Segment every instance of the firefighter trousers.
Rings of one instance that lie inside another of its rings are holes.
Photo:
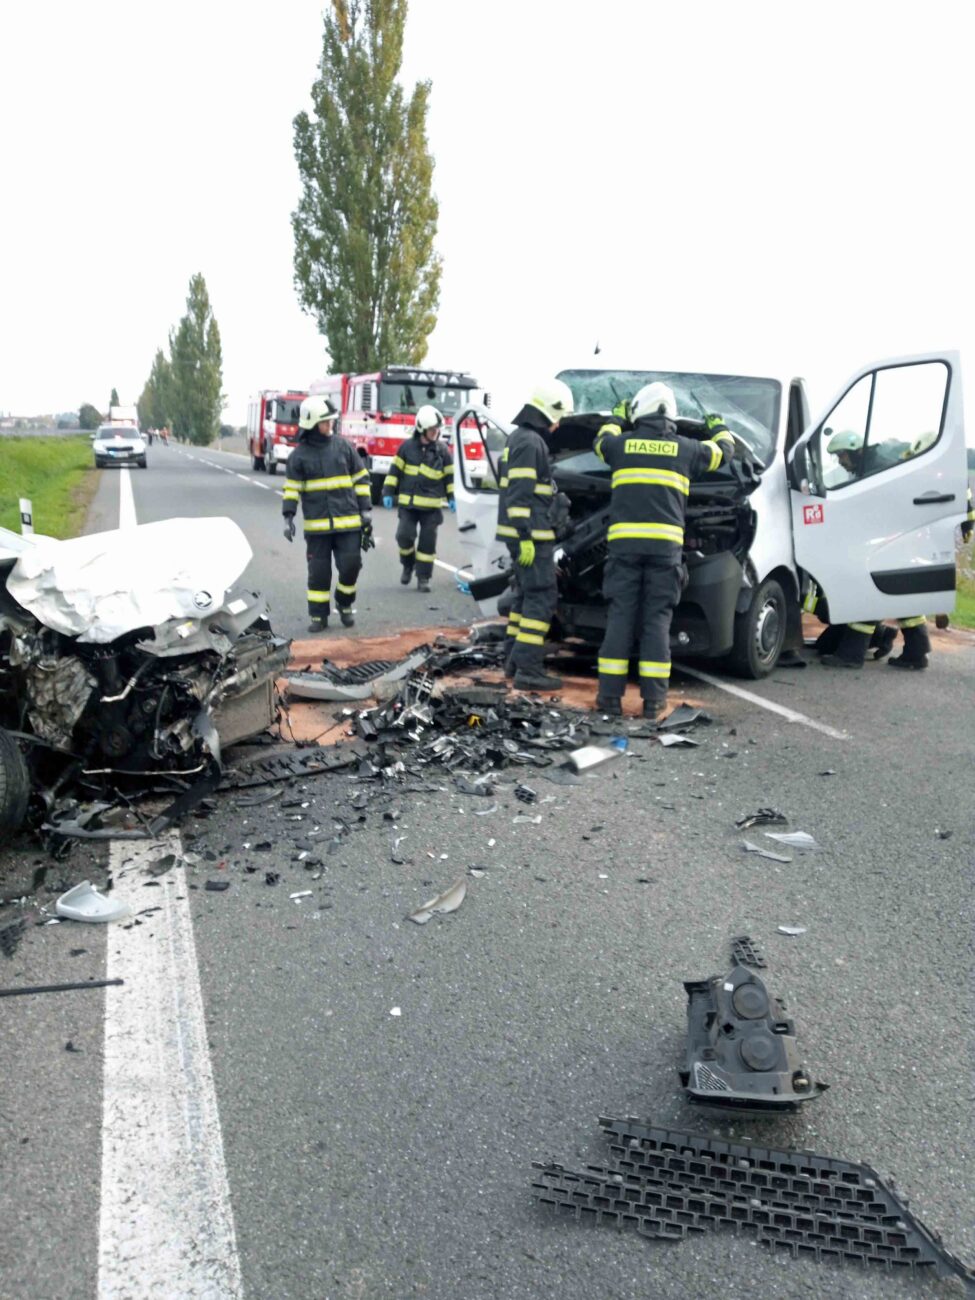
[[[680,566],[656,556],[635,554],[614,555],[612,548],[604,570],[603,593],[609,604],[607,625],[598,660],[600,697],[621,698],[625,690],[631,656],[637,651],[640,688],[643,699],[655,705],[664,705],[670,673],[670,630],[673,612],[679,601],[682,587]]]
[[[305,535],[308,576],[307,596],[309,613],[312,618],[327,619],[330,609],[333,559],[337,570],[335,599],[338,609],[349,608],[353,605],[356,594],[356,581],[362,565],[361,531],[357,529],[332,533],[311,533]]]
[[[418,579],[429,581],[432,575],[436,549],[437,532],[443,520],[442,509],[418,509],[407,507],[399,507],[396,536],[401,562],[405,569],[412,571],[414,567]]]
[[[529,566],[518,565],[519,543],[512,542],[507,545],[512,558],[512,568],[515,597],[508,619],[508,634],[513,643],[508,653],[510,665],[516,670],[544,671],[544,644],[557,603],[557,585],[554,558],[554,544],[550,542],[535,542],[535,562]]]

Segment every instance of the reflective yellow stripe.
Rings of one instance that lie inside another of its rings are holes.
[[[397,454],[392,461],[392,465],[396,466],[401,472],[405,467],[405,463],[402,458]]]
[[[383,481],[383,488],[390,488],[395,490],[398,482],[397,478],[391,474],[387,474],[386,478]]]
[[[508,476],[510,480],[519,479],[537,479],[537,470],[532,467],[516,467],[508,469]]]
[[[371,490],[368,484],[357,485],[354,490],[356,495],[368,497],[371,495]]]
[[[665,662],[647,661],[639,661],[639,676],[653,678],[668,678],[671,670],[671,664],[669,661]]]
[[[304,490],[308,492],[346,488],[353,488],[351,475],[346,474],[305,481]]]
[[[527,633],[523,631],[519,631],[517,635],[517,642],[534,645],[543,646],[545,642],[544,636]]]
[[[288,500],[297,502],[299,499],[299,492],[296,490],[286,488],[282,494],[284,500],[288,501]]]
[[[414,555],[415,551],[415,547],[404,548],[400,547],[399,550],[400,555],[410,557]]]
[[[532,629],[544,633],[549,631],[550,623],[535,619],[528,618],[523,616],[521,619],[521,627],[525,629]]]
[[[418,561],[431,562],[435,560],[435,553],[423,553],[418,550],[416,552],[416,558]]]
[[[503,489],[508,487],[508,478],[505,476],[501,478],[499,486]]]
[[[538,483],[534,489],[534,494],[541,496],[552,496],[554,493],[553,485],[544,483]]]
[[[519,630],[517,626],[509,623],[509,625],[507,628],[507,635],[513,638],[518,636],[518,630]]]
[[[598,660],[598,670],[601,674],[626,676],[628,672],[628,660],[624,659],[598,658]]]
[[[352,476],[354,482],[358,482],[358,481],[369,477],[369,470],[364,467]]]
[[[330,595],[329,591],[316,590],[308,589],[307,594],[307,598],[309,602],[320,603],[326,603],[330,601]]]
[[[502,524],[498,524],[496,528],[496,536],[507,538],[517,539],[519,535],[516,529],[510,526]]]
[[[409,476],[416,477],[419,473],[419,468],[414,465],[405,465],[402,469],[404,476]]]
[[[520,623],[522,616],[519,612],[512,610],[508,615],[508,620]]]
[[[286,479],[283,485],[285,490],[295,490],[300,492],[304,486],[303,481]]]
[[[876,629],[876,624],[858,623],[851,622],[847,625],[852,631],[867,635],[872,635]]]
[[[718,440],[726,435],[720,434],[715,439],[704,441],[701,445],[710,450],[711,457],[709,466],[707,472],[712,472],[722,464],[724,457],[721,449],[718,445]]]
[[[442,470],[435,470],[422,463],[419,467],[419,474],[438,481],[443,480],[444,474]]]
[[[336,592],[348,595],[355,595],[356,591],[356,584],[348,585],[340,583],[336,583]]]
[[[612,488],[633,484],[648,484],[669,487],[679,491],[685,495],[689,495],[690,480],[687,476],[665,469],[641,468],[625,468],[614,471],[611,484]]]
[[[659,523],[639,523],[622,522],[611,525],[608,531],[608,541],[627,539],[645,539],[670,541],[679,544],[683,543],[684,531],[682,527],[675,525]]]
[[[900,629],[908,629],[924,625],[926,621],[926,616],[914,616],[910,617],[897,619]]]
[[[405,494],[401,492],[397,498],[397,504],[401,507],[409,506],[411,504],[412,498],[410,494]]]
[[[530,518],[531,514],[530,507],[513,506],[507,508],[507,513],[509,518]]]
[[[434,498],[414,495],[412,499],[412,503],[415,508],[437,508],[442,506],[444,502],[444,497]]]
[[[555,541],[555,535],[554,530],[548,529],[537,528],[531,530],[531,536],[534,541]]]
[[[361,527],[361,518],[358,514],[353,516],[340,516],[333,519],[313,519],[304,521],[304,532],[325,532],[335,530],[357,529]]]
[[[454,466],[452,462],[444,466],[443,473],[445,476],[452,477],[454,474]]]

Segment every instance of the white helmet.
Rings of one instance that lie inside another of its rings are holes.
[[[339,409],[327,395],[313,395],[305,398],[301,404],[298,424],[301,428],[307,430],[315,428],[321,421],[333,421],[339,416]]]
[[[834,456],[844,453],[854,453],[862,450],[864,441],[864,434],[853,430],[847,430],[834,433],[827,445],[827,451]]]
[[[937,441],[938,435],[937,431],[931,431],[920,434],[914,441],[911,446],[907,456],[912,457],[919,455],[930,448]]]
[[[423,405],[417,411],[415,419],[415,429],[416,433],[422,433],[435,429],[439,430],[445,423],[444,418],[440,411],[432,405]]]
[[[665,383],[658,381],[647,385],[640,389],[632,400],[630,417],[633,422],[652,415],[662,415],[670,419],[677,419],[677,405],[673,390]]]
[[[554,379],[539,384],[533,391],[526,404],[539,410],[552,424],[557,424],[563,417],[571,415],[574,410],[573,394],[567,384],[560,380]]]

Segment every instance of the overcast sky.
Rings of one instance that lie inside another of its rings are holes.
[[[410,0],[403,78],[433,80],[430,124],[444,269],[440,314],[427,359],[435,365],[473,370],[508,418],[533,380],[580,363],[805,375],[815,410],[860,364],[887,356],[952,347],[964,354],[969,410],[975,397],[975,293],[971,209],[973,96],[967,6],[944,2],[680,3],[649,0]],[[320,50],[321,0],[172,0],[152,6],[121,0],[35,0],[0,7],[0,233],[0,409],[20,414],[106,404],[113,384],[124,401],[137,399],[155,352],[183,311],[190,274],[203,271],[223,337],[227,421],[243,424],[248,394],[259,387],[306,385],[328,369],[324,344],[293,293],[290,215],[299,195],[290,124],[308,101]]]

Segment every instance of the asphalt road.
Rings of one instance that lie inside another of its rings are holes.
[[[492,815],[450,787],[371,803],[362,816],[349,804],[358,787],[344,777],[316,778],[257,808],[236,797],[183,828],[184,845],[201,856],[187,883],[243,1292],[247,1296],[463,1300],[617,1297],[878,1297],[959,1294],[951,1285],[775,1257],[743,1240],[703,1236],[674,1247],[547,1218],[529,1198],[532,1159],[575,1166],[603,1160],[598,1114],[634,1114],[679,1127],[863,1161],[894,1175],[915,1210],[962,1258],[975,1263],[972,1094],[972,866],[975,855],[971,770],[975,643],[958,634],[941,640],[930,672],[902,675],[876,664],[858,673],[782,669],[742,698],[693,678],[676,677],[674,694],[703,701],[715,719],[694,750],[633,741],[630,754],[571,790],[537,779],[539,825],[513,820],[527,811],[503,785]],[[98,1283],[104,996],[91,992],[1,1001],[0,1295],[92,1297]],[[677,1080],[686,1024],[682,982],[724,969],[729,936],[746,931],[762,941],[770,958],[770,985],[797,1019],[804,1062],[831,1090],[795,1118],[720,1125],[685,1105]],[[271,593],[275,625],[290,636],[303,626],[301,555],[280,537],[276,484],[223,453],[151,448],[151,469],[132,473],[139,522],[175,514],[228,513],[243,525],[256,555],[249,575]],[[441,569],[430,601],[397,587],[391,518],[376,510],[381,545],[366,560],[357,633],[468,618],[467,603]],[[0,959],[4,985],[102,975],[107,943],[124,952],[131,930],[33,927],[13,959]],[[779,865],[742,852],[734,818],[771,804],[818,840],[820,850]],[[403,918],[474,865],[482,868],[459,911],[419,929]],[[118,504],[116,476],[104,473],[90,523],[113,527]],[[79,851],[48,869],[51,888],[83,878],[92,862]],[[203,881],[219,872],[232,883],[225,893],[204,892]],[[458,563],[451,521],[443,532],[442,557]],[[355,829],[331,852],[335,815]],[[401,835],[405,865],[390,861],[391,840]],[[784,706],[807,720],[789,721],[761,703]],[[806,926],[795,939],[778,933],[781,924]]]

